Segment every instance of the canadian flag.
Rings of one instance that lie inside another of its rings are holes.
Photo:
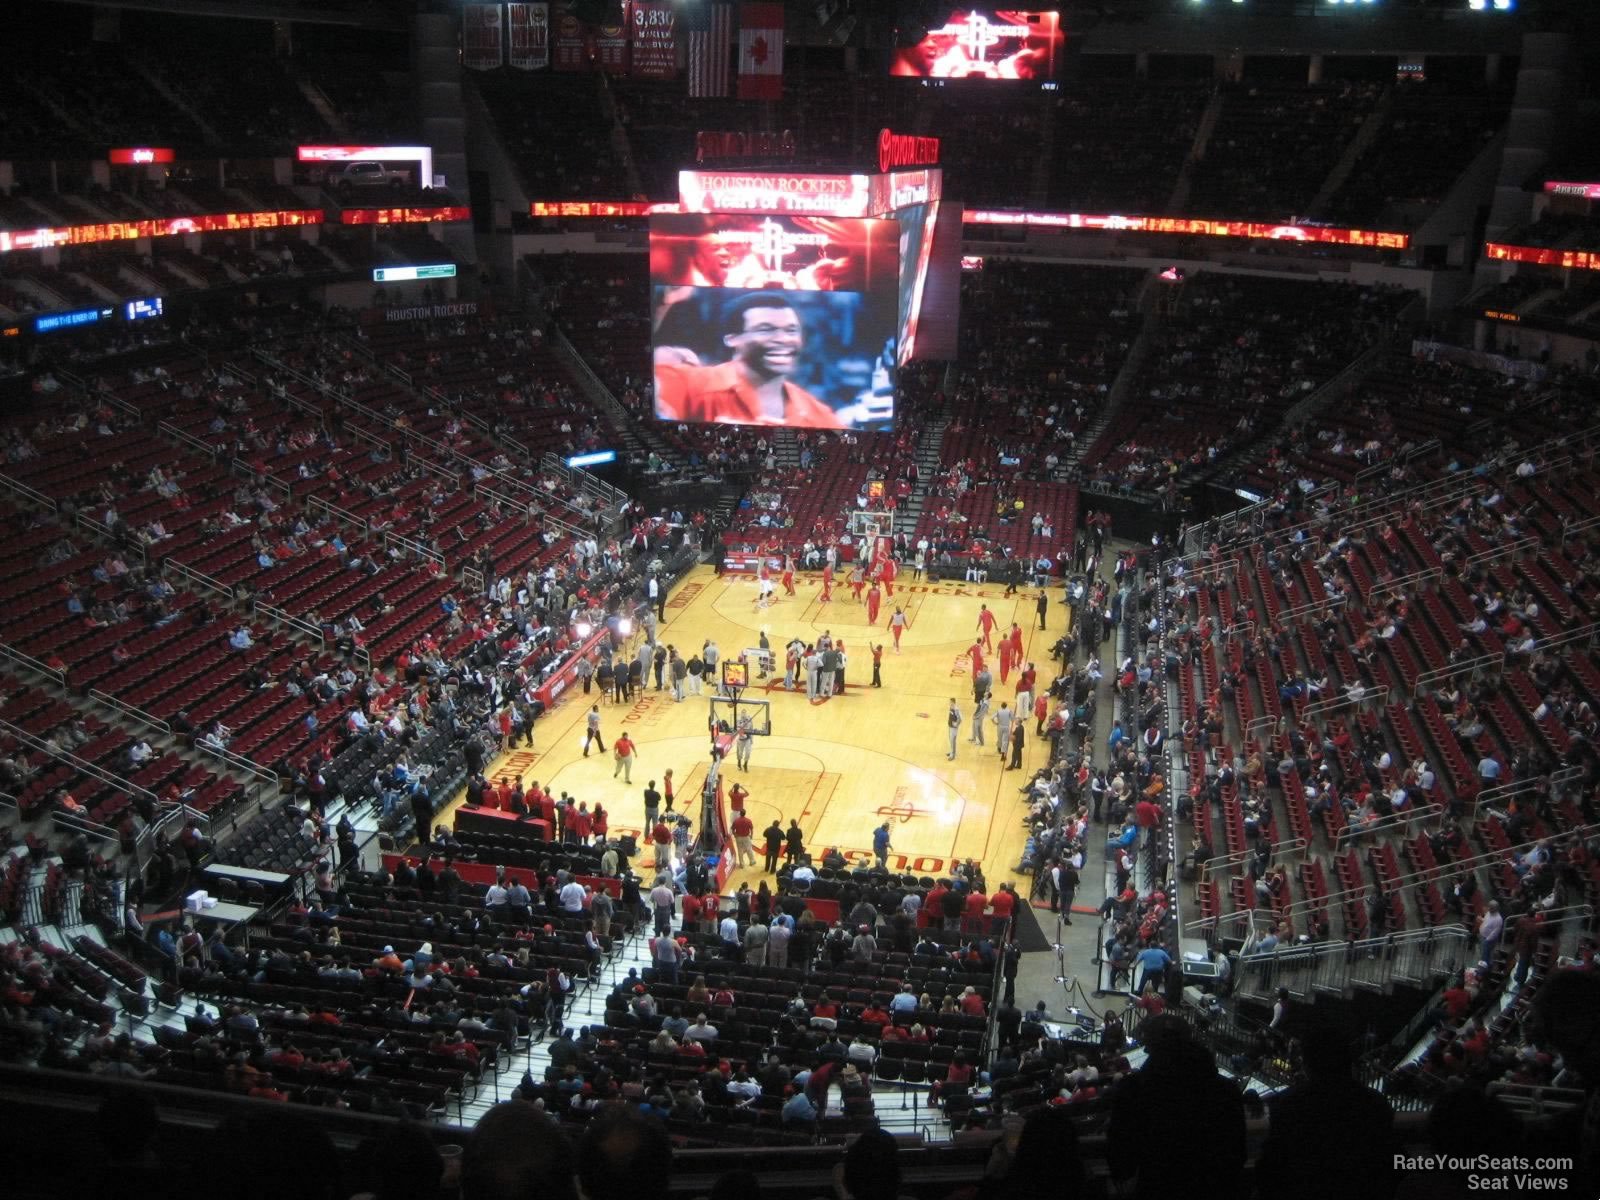
[[[743,99],[772,100],[782,99],[784,11],[782,3],[745,3],[740,7],[738,98]]]

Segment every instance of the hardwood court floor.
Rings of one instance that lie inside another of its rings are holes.
[[[820,603],[820,576],[799,576],[796,598],[777,597],[767,611],[758,610],[753,576],[720,577],[703,565],[689,574],[670,597],[658,638],[689,657],[712,637],[725,657],[757,645],[763,626],[781,665],[782,646],[795,634],[811,642],[826,629],[845,643],[849,661],[846,693],[815,703],[782,688],[753,684],[744,697],[770,699],[772,736],[757,738],[749,772],[725,763],[725,788],[738,778],[750,792],[749,810],[759,834],[772,819],[798,819],[813,855],[834,844],[853,860],[871,862],[872,831],[884,820],[892,822],[893,868],[937,876],[968,856],[982,864],[991,887],[1012,875],[1025,841],[1021,784],[1046,757],[1048,740],[1034,737],[1030,716],[1022,771],[1003,771],[990,721],[985,748],[970,744],[972,702],[969,651],[982,603],[997,615],[996,637],[1015,620],[1023,627],[1025,652],[1045,681],[1053,677],[1048,651],[1068,618],[1059,587],[1050,593],[1049,631],[1037,631],[1033,588],[1006,599],[1003,586],[954,583],[897,583],[893,599],[885,597],[876,630],[867,624],[866,609],[836,582],[830,603]],[[642,789],[672,767],[680,809],[687,798],[692,817],[708,760],[708,700],[703,694],[678,701],[652,685],[630,705],[600,701],[607,744],[625,728],[639,747],[631,786],[625,786],[609,753],[582,757],[587,703],[581,689],[569,690],[537,724],[535,749],[501,756],[491,775],[516,774],[607,808],[613,831],[638,831],[643,823]],[[964,716],[956,761],[947,761],[946,713],[951,696],[957,698]],[[911,622],[896,656],[885,624],[896,602],[904,605]],[[870,688],[872,642],[885,644],[881,689]],[[1002,686],[994,656],[995,702],[1015,703],[1016,673]],[[755,886],[760,871],[746,868],[734,876]]]

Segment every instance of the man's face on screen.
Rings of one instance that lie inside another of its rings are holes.
[[[734,352],[735,358],[757,372],[771,376],[787,376],[795,369],[803,342],[803,331],[798,313],[789,307],[753,307],[743,313],[743,332],[725,335],[725,342]]]
[[[726,278],[729,271],[739,258],[738,250],[733,244],[719,240],[713,235],[705,235],[695,241],[693,253],[693,265],[700,274],[715,285],[720,285]]]

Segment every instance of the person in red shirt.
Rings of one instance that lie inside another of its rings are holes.
[[[672,836],[671,831],[665,822],[659,819],[651,831],[651,842],[654,848],[654,856],[656,870],[666,870],[670,864],[672,844]]]
[[[592,833],[592,818],[588,812],[586,803],[580,803],[576,811],[570,818],[569,826],[574,837],[579,845],[586,845]]]
[[[996,620],[993,613],[988,609],[986,604],[981,604],[977,620],[978,632],[978,638],[987,650],[993,651],[993,643],[992,634],[996,624]]]
[[[756,866],[756,857],[753,844],[754,823],[741,806],[731,825],[731,831],[735,840],[737,857],[735,866],[742,867],[747,865]],[[734,791],[740,790],[736,784]]]
[[[736,813],[743,813],[745,806],[745,801],[749,794],[748,790],[744,788],[742,784],[736,781],[729,792],[729,808]]]
[[[684,929],[696,928],[702,917],[703,910],[706,902],[700,897],[686,893],[682,901],[682,924]]]
[[[497,810],[501,808],[500,796],[498,787],[492,783],[486,783],[482,790],[479,802],[483,808]]]
[[[841,429],[847,426],[825,402],[789,380],[800,362],[806,337],[800,313],[778,292],[750,292],[736,297],[724,307],[721,320],[722,342],[732,355],[730,362],[704,366],[695,352],[680,346],[659,346],[654,350],[655,414],[663,420],[744,424],[772,424],[803,428]]]
[[[881,1030],[885,1027],[890,1025],[892,1020],[891,1014],[883,1006],[883,997],[875,995],[859,1015],[859,1019],[862,1024],[876,1026]]]
[[[1146,844],[1156,827],[1160,824],[1161,816],[1160,808],[1148,798],[1142,798],[1134,805],[1134,821],[1139,830],[1138,836],[1140,845]]]
[[[866,603],[869,624],[875,625],[880,611],[882,593],[878,582],[875,578],[867,592]]]
[[[608,812],[597,802],[592,815],[591,826],[591,832],[596,843],[603,843],[608,833]]]
[[[988,897],[980,890],[974,887],[967,895],[964,902],[964,917],[983,917],[988,906]]]
[[[986,1007],[983,999],[970,984],[964,990],[959,1002],[960,1011],[966,1015],[981,1017],[986,1016]]]
[[[1014,659],[1010,639],[1002,639],[999,646],[998,654],[1000,679],[1002,684],[1006,682],[1013,665]]]
[[[971,671],[974,678],[984,670],[985,661],[981,641],[975,641],[970,651],[971,665]]]
[[[993,916],[997,921],[1007,919],[1013,915],[1016,896],[1008,884],[1002,884],[990,898],[990,904]]]
[[[1471,1010],[1472,1002],[1471,993],[1459,983],[1444,992],[1442,999],[1447,1018],[1453,1024],[1461,1022]]]
[[[942,921],[942,901],[949,890],[941,880],[925,895],[923,903],[918,911],[918,927],[928,927]]]
[[[781,578],[781,582],[787,596],[793,596],[797,594],[794,582],[795,572],[793,557],[786,555],[783,560],[784,564]]]
[[[831,565],[825,565],[822,575],[822,592],[819,598],[819,602],[831,602],[831,590],[833,579],[833,569]]]
[[[1025,691],[1031,694],[1035,690],[1034,686],[1037,674],[1034,664],[1030,662],[1020,673],[1016,692],[1020,694]]]

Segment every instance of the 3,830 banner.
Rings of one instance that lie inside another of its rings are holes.
[[[635,0],[629,7],[632,48],[632,73],[636,78],[673,79],[677,75],[676,52],[676,15],[670,3]]]

